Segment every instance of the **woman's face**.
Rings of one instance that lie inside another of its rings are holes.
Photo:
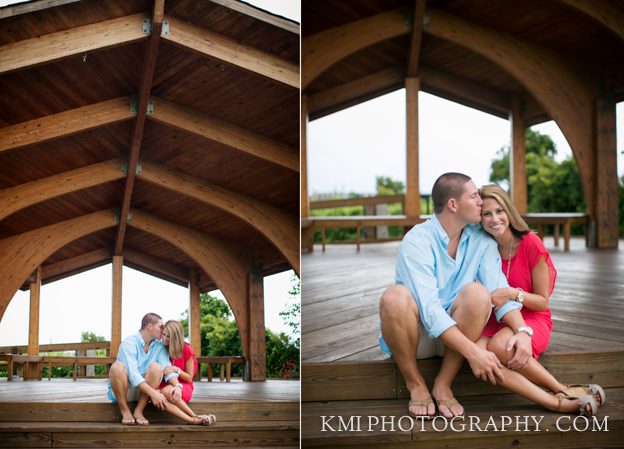
[[[481,213],[481,222],[483,229],[495,238],[504,234],[509,227],[509,222],[508,217],[501,205],[493,198],[485,198],[483,202]]]
[[[169,329],[165,327],[162,334],[162,341],[164,345],[169,345],[170,337]]]

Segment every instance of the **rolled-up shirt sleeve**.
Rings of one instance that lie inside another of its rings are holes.
[[[138,368],[136,348],[130,340],[124,340],[120,346],[118,359],[125,365],[128,371],[128,377],[133,388],[137,388],[141,383],[145,381]]]
[[[397,259],[396,272],[396,280],[398,284],[405,285],[413,295],[417,303],[422,324],[432,338],[436,338],[449,328],[456,324],[443,307],[442,302],[439,295],[435,273],[435,259],[431,250],[424,245],[417,245],[410,241],[404,240],[400,246]]]
[[[493,239],[487,246],[483,254],[479,267],[477,276],[480,282],[487,288],[490,293],[499,288],[504,288],[509,287],[507,280],[501,269],[501,259],[495,242]],[[507,301],[503,306],[494,311],[497,321],[501,321],[505,314],[513,310],[522,308],[522,304],[516,301]]]

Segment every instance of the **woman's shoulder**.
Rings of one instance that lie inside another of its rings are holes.
[[[193,350],[190,344],[186,342],[184,342],[183,350],[183,354],[186,355],[195,355]]]

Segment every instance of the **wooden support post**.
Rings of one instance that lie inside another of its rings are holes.
[[[300,162],[301,166],[300,171],[300,186],[301,190],[300,194],[301,204],[301,212],[300,210],[301,217],[308,217],[310,214],[310,207],[308,191],[308,180],[307,157],[307,138],[308,116],[308,99],[307,95],[302,95],[301,100],[301,113],[300,120],[301,118],[300,131]]]
[[[41,278],[41,266],[38,266],[34,274],[34,280],[30,284],[30,305],[29,328],[29,336],[27,354],[31,356],[39,355],[39,329]],[[41,369],[42,367],[40,363],[29,363],[25,365],[24,374],[24,380],[31,379],[41,380]]]
[[[511,110],[509,116],[511,127],[511,144],[509,161],[510,182],[511,194],[514,205],[518,210],[520,214],[526,214],[528,209],[527,186],[526,163],[526,141],[525,132],[526,126],[521,113],[521,103],[518,95],[512,95]]]
[[[252,262],[248,276],[248,288],[249,348],[247,356],[249,367],[248,375],[250,381],[262,381],[266,380],[266,340],[264,322],[264,303],[262,267]]]
[[[615,100],[606,98],[598,98],[595,107],[594,153],[595,157],[594,165],[595,173],[593,177],[594,189],[594,212],[591,216],[594,221],[594,243],[597,248],[606,249],[614,249],[618,247],[619,229],[618,213],[619,209],[619,186],[617,174],[616,122]]]
[[[322,225],[321,232],[322,248],[322,252],[325,252],[326,248],[326,227],[324,223]]]
[[[360,250],[360,248],[361,240],[360,242],[361,236],[361,226],[359,223],[356,227],[356,238],[357,252],[361,251]]]
[[[405,82],[406,92],[406,167],[407,169],[406,176],[405,214],[409,217],[420,216],[420,211],[419,173],[418,122],[418,95],[420,84],[420,78],[406,78]]]
[[[122,278],[123,256],[112,256],[112,263],[113,272],[112,283],[112,303],[111,326],[111,333],[110,356],[113,357],[117,357],[118,349],[121,342],[122,298]]]
[[[197,357],[201,357],[201,345],[200,322],[201,319],[200,314],[200,302],[199,279],[199,275],[195,270],[191,270],[189,281],[190,304],[189,327],[189,334],[191,346]],[[196,376],[196,380],[200,379],[199,369]]]

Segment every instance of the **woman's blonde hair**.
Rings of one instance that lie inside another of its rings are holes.
[[[495,184],[490,184],[482,187],[480,191],[480,195],[483,200],[490,198],[496,200],[503,209],[507,215],[512,233],[518,237],[521,237],[531,231],[529,227],[513,204],[507,192],[499,186]]]
[[[176,360],[182,357],[183,350],[185,342],[184,339],[184,330],[182,326],[178,321],[174,320],[168,320],[164,325],[169,334],[169,345],[168,347],[171,360]]]

